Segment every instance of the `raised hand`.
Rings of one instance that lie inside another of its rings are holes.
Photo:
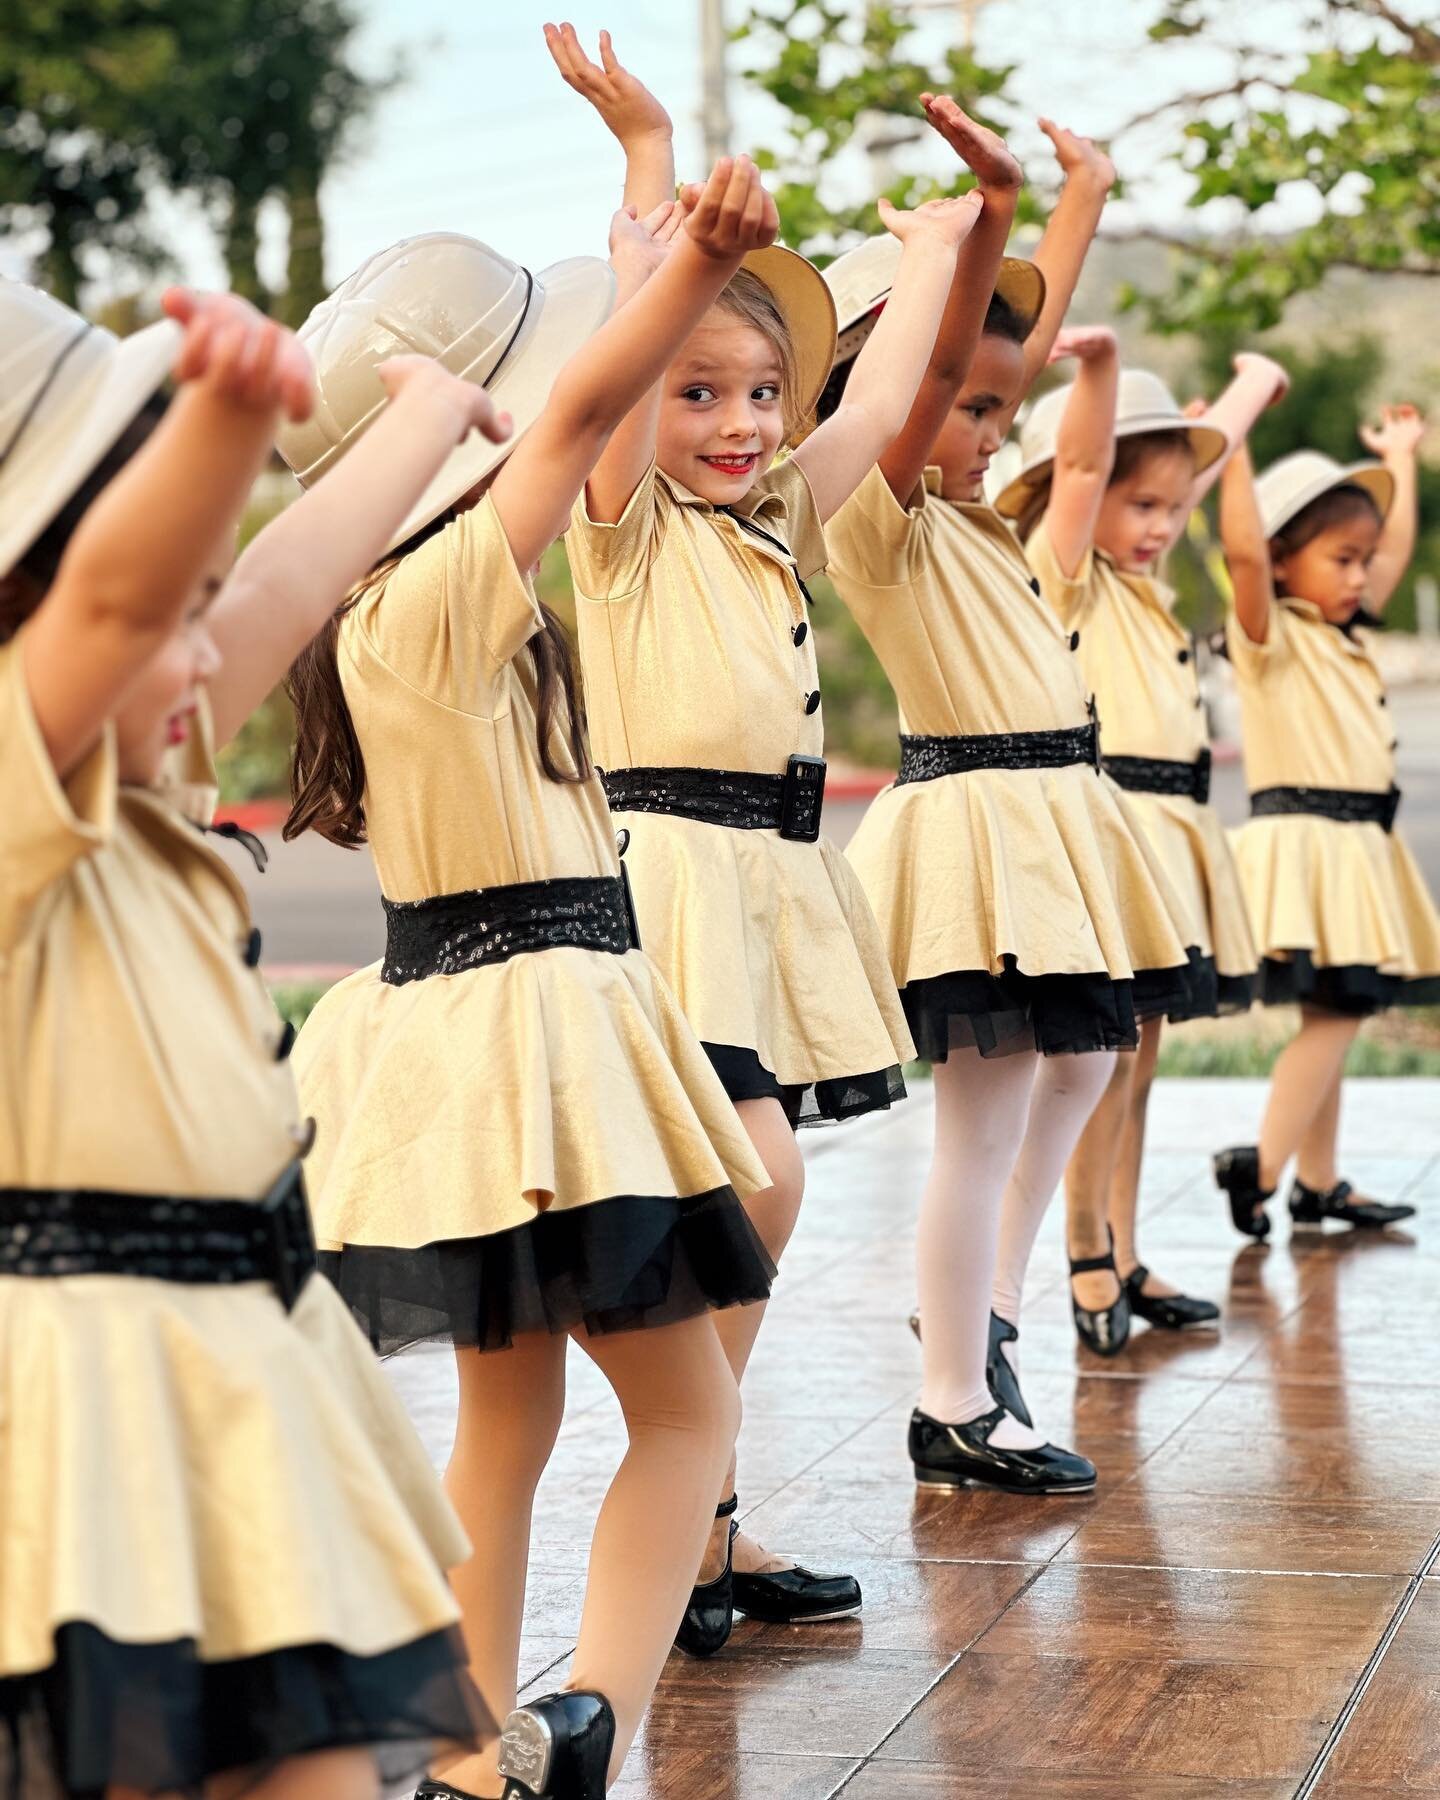
[[[1273,384],[1267,406],[1277,405],[1285,396],[1290,389],[1290,378],[1283,366],[1273,359],[1256,352],[1238,352],[1233,359],[1233,367],[1237,375],[1252,373],[1257,377],[1268,376]]]
[[[1116,179],[1116,169],[1108,153],[1091,139],[1079,135],[1042,116],[1038,121],[1039,128],[1052,144],[1058,162],[1067,180],[1078,179],[1105,192],[1113,186]]]
[[[609,32],[601,31],[599,41],[601,63],[597,66],[583,51],[573,24],[544,24],[545,42],[564,82],[594,106],[608,128],[623,146],[648,136],[670,138],[673,124],[661,102],[616,58]]]
[[[906,244],[914,238],[930,235],[937,237],[950,246],[958,247],[969,234],[980,216],[983,206],[983,197],[978,189],[957,198],[933,200],[911,210],[900,210],[882,196],[877,203],[882,223],[890,233]]]
[[[974,121],[949,97],[925,93],[919,96],[928,121],[976,176],[982,187],[1009,191],[1018,190],[1023,184],[1023,173],[1019,163],[999,135]]]
[[[624,289],[633,292],[662,264],[684,222],[684,209],[678,201],[665,201],[641,219],[634,206],[624,206],[613,216],[609,235],[610,261]]]
[[[308,355],[291,331],[267,318],[245,301],[231,294],[202,294],[181,286],[167,289],[161,301],[166,315],[186,329],[173,374],[178,383],[203,381],[227,402],[254,411],[283,411],[292,422],[308,419],[314,404],[313,372]]]
[[[405,393],[422,390],[453,410],[456,442],[462,441],[473,429],[493,443],[507,442],[513,430],[513,420],[508,413],[498,411],[489,393],[482,387],[447,371],[431,358],[420,354],[394,356],[378,365],[376,372],[392,403]]]
[[[774,200],[763,186],[758,168],[746,155],[720,158],[705,185],[689,184],[681,194],[680,204],[684,212],[684,233],[704,254],[719,260],[735,260],[750,251],[774,243],[780,225]]]
[[[1072,358],[1084,362],[1115,354],[1118,348],[1118,340],[1112,328],[1096,325],[1061,328],[1050,351],[1047,361],[1051,364]]]
[[[1408,403],[1383,406],[1379,422],[1361,424],[1359,435],[1362,444],[1374,455],[1385,461],[1393,457],[1413,458],[1427,429],[1427,422],[1416,406]]]

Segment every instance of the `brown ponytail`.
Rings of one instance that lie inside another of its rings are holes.
[[[338,666],[338,639],[341,622],[367,591],[390,576],[402,560],[458,517],[452,508],[422,529],[372,569],[291,666],[283,686],[295,712],[296,732],[291,761],[292,807],[281,833],[287,842],[310,830],[340,846],[356,849],[368,840],[363,798],[366,782],[363,754],[345,699]],[[540,602],[543,627],[524,647],[531,657],[537,684],[536,724],[538,756],[545,775],[552,781],[582,783],[593,773],[573,651],[563,623],[551,609]],[[557,724],[563,731],[572,763],[568,768],[558,759],[552,737]]]

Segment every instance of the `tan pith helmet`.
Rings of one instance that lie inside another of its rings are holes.
[[[1369,494],[1384,519],[1394,499],[1395,484],[1393,474],[1379,462],[1368,460],[1345,466],[1316,451],[1298,451],[1275,461],[1256,479],[1256,495],[1266,539],[1272,538],[1301,511],[1326,493],[1339,486],[1357,486]]]
[[[795,351],[796,401],[800,418],[809,419],[835,361],[836,333],[835,306],[824,277],[808,259],[787,247],[777,244],[747,253],[741,267],[763,282],[775,300],[785,323]]]
[[[873,236],[836,258],[823,273],[835,303],[839,337],[834,361],[845,362],[857,354],[875,324],[876,309],[890,294],[903,252],[902,242],[888,232]],[[1037,322],[1045,300],[1045,278],[1035,263],[1007,256],[1001,262],[994,292],[1018,315],[1027,336]]]
[[[1120,375],[1115,431],[1116,439],[1169,430],[1186,436],[1195,455],[1197,473],[1220,459],[1228,451],[1228,434],[1202,419],[1188,419],[1161,378],[1150,371],[1129,368]],[[1032,408],[1020,434],[1021,472],[996,499],[996,509],[1006,517],[1019,518],[1051,476],[1061,420],[1075,384],[1071,383],[1045,394]]]
[[[313,485],[360,439],[387,402],[376,368],[392,356],[417,353],[431,358],[451,373],[482,386],[514,420],[514,435],[498,446],[473,434],[455,449],[391,540],[392,549],[444,512],[503,460],[543,409],[555,377],[573,352],[606,321],[614,304],[615,280],[609,265],[592,257],[569,258],[533,275],[486,244],[458,233],[436,232],[409,238],[373,255],[312,312],[298,334],[315,363],[317,399],[311,419],[282,428],[276,444],[303,487]]]
[[[49,294],[15,280],[0,279],[0,573],[9,573],[77,491],[170,374],[184,336],[180,327],[167,319],[123,339],[88,323]]]

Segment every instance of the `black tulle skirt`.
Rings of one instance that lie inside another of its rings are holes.
[[[583,1206],[544,1212],[522,1226],[480,1237],[444,1240],[413,1248],[356,1245],[319,1255],[319,1268],[333,1281],[375,1349],[383,1356],[438,1342],[491,1351],[507,1347],[517,1335],[536,1332],[602,1334],[650,1328],[768,1297],[776,1269],[734,1191],[728,1185],[691,1198],[619,1196]]]
[[[898,1065],[870,1073],[797,1085],[784,1085],[764,1066],[752,1048],[701,1042],[731,1101],[772,1098],[780,1102],[792,1128],[830,1124],[886,1108],[907,1096],[903,1075]]]
[[[1263,1005],[1299,1004],[1352,1017],[1364,1017],[1390,1008],[1440,1004],[1440,975],[1408,980],[1385,974],[1373,965],[1317,965],[1308,951],[1297,950],[1285,959],[1264,957],[1257,980],[1257,997]]]
[[[0,1678],[0,1800],[100,1800],[111,1785],[198,1799],[205,1782],[219,1773],[238,1770],[258,1782],[288,1758],[335,1749],[370,1749],[382,1783],[398,1783],[421,1774],[438,1745],[479,1745],[497,1732],[465,1672],[466,1653],[459,1629],[431,1634],[377,1656],[354,1656],[327,1645],[291,1647],[232,1661],[204,1662],[189,1641],[139,1645],[117,1642],[89,1624],[74,1623],[58,1629],[52,1666],[31,1675]]]
[[[918,1055],[932,1062],[945,1061],[951,1051],[974,1048],[986,1057],[1032,1051],[1053,1055],[1136,1048],[1140,1023],[1153,1017],[1189,1017],[1206,985],[1203,956],[1191,949],[1187,963],[1170,969],[1136,971],[1132,980],[1114,980],[1105,974],[1027,976],[1008,955],[999,975],[973,969],[911,982],[899,991]]]

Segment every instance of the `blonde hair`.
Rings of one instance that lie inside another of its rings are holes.
[[[715,307],[761,333],[775,350],[781,367],[781,405],[787,440],[800,422],[797,355],[789,326],[772,291],[758,276],[742,268],[732,277],[715,302]]]

